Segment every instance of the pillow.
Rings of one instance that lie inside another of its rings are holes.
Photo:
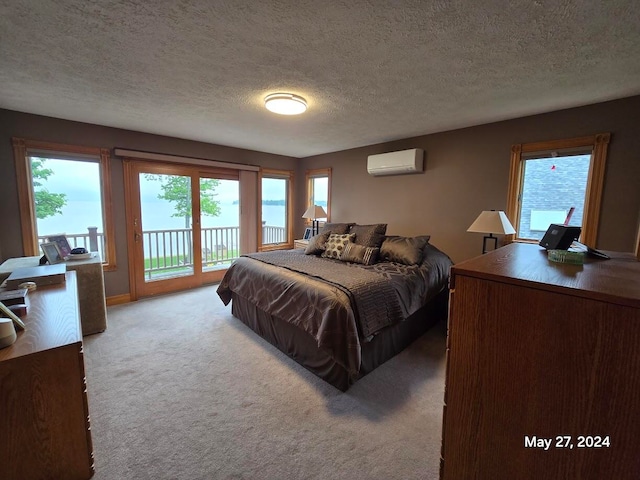
[[[308,255],[318,254],[322,253],[325,249],[325,245],[329,235],[328,231],[327,233],[321,233],[314,236],[310,238],[307,246],[304,253]]]
[[[351,226],[349,233],[355,233],[356,235],[354,243],[369,247],[379,248],[384,240],[384,235],[386,232],[387,224],[360,225],[356,224]]]
[[[424,248],[429,240],[430,236],[426,235],[414,237],[387,236],[382,243],[380,250],[380,254],[381,260],[386,261],[406,264],[407,265],[413,265],[421,262]]]
[[[356,235],[350,234],[341,234],[341,235],[331,233],[326,243],[325,250],[321,256],[327,258],[339,259],[347,243],[352,242],[355,236]]]
[[[345,234],[349,233],[349,228],[355,224],[351,223],[325,223],[325,224],[319,233],[324,233],[326,232],[338,234]]]
[[[341,261],[352,262],[367,265],[371,265],[376,262],[379,252],[379,248],[369,247],[350,242],[346,244],[340,258]]]

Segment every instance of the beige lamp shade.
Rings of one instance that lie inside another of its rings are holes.
[[[327,214],[324,209],[320,206],[317,205],[313,205],[308,208],[302,216],[304,218],[312,220],[312,235],[316,235],[319,230],[319,225],[318,218],[326,218]]]
[[[516,233],[516,231],[503,211],[498,211],[493,210],[489,211],[483,211],[471,225],[467,230],[467,232],[471,232],[497,234],[507,235]]]
[[[314,220],[320,218],[326,218],[327,214],[324,209],[320,206],[317,205],[313,205],[308,208],[302,216],[302,218],[310,219]]]

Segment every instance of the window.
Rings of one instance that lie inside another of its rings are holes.
[[[115,251],[111,213],[111,201],[109,164],[110,154],[108,149],[56,144],[13,138],[13,144],[18,184],[24,255],[41,255],[39,245],[49,236],[62,233],[66,235],[71,247],[85,247],[88,251],[98,251],[107,269],[115,269]]]
[[[554,141],[514,145],[512,149],[508,207],[508,215],[516,230],[515,240],[536,242],[540,240],[552,222],[582,227],[581,242],[594,247],[596,240],[609,134],[601,134],[593,136]]]
[[[331,213],[330,210],[330,200],[331,168],[324,169],[310,170],[306,172],[307,198],[307,204],[305,207],[305,211],[309,206],[316,205],[322,206],[327,213],[327,218],[318,220],[325,221],[329,221]]]
[[[276,170],[265,170],[261,172],[260,186],[261,198],[260,220],[261,224],[259,231],[261,250],[266,250],[278,248],[292,248],[293,243],[292,236],[292,212],[291,203],[293,188],[293,172]]]

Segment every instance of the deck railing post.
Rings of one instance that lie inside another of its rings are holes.
[[[98,242],[97,227],[88,227],[89,241],[89,251],[91,252],[95,252],[99,251],[98,246]]]

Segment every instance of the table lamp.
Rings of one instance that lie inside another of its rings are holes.
[[[497,248],[497,237],[494,237],[493,234],[499,234],[503,235],[516,233],[514,228],[503,211],[498,211],[493,210],[489,211],[483,211],[476,219],[467,230],[467,232],[489,233],[489,236],[483,236],[483,254],[487,252],[487,240],[493,240],[494,244],[494,249]]]
[[[316,205],[311,205],[305,212],[302,216],[302,218],[311,219],[312,221],[312,237],[318,233],[318,218],[326,218],[327,214],[324,209],[320,206]]]

